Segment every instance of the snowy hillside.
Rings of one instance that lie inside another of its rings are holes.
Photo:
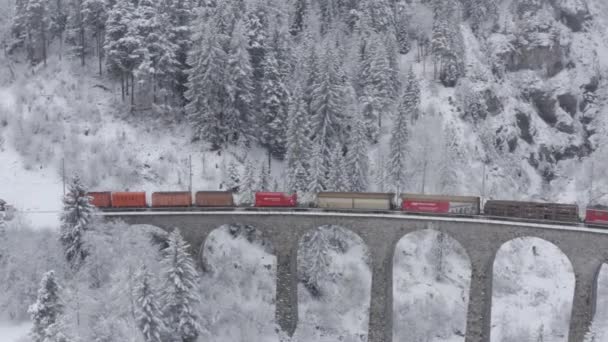
[[[394,258],[393,275],[393,341],[415,342],[421,340],[439,342],[463,342],[465,337],[471,275],[471,267],[467,253],[459,244],[448,236],[435,230],[426,230],[412,233],[403,238],[397,245]]]
[[[19,32],[33,23],[13,0],[1,0],[0,30],[7,49],[0,57],[0,183],[1,195],[25,210],[57,210],[63,159],[67,175],[80,174],[91,189],[176,190],[189,188],[189,155],[192,159],[193,189],[217,189],[246,184],[241,190],[274,188],[305,193],[322,189],[404,191],[484,195],[491,198],[538,199],[586,204],[606,201],[608,182],[602,175],[608,150],[604,149],[608,125],[604,114],[608,98],[608,38],[608,5],[602,0],[557,1],[537,0],[362,1],[325,8],[323,2],[296,0],[286,2],[247,0],[240,15],[231,1],[196,9],[188,17],[173,17],[180,10],[159,2],[158,17],[152,16],[153,4],[145,3],[140,7],[108,6],[98,15],[107,19],[100,50],[93,45],[98,33],[90,22],[79,23],[72,9],[48,8],[49,14],[67,15],[68,25],[46,36],[48,47],[41,50],[38,39],[26,40]],[[179,54],[153,50],[140,32],[166,34],[180,46],[165,44]],[[136,39],[142,58],[130,61],[117,58],[126,38]],[[119,20],[124,10],[144,19],[134,28]],[[47,205],[24,203],[21,193],[40,193]],[[198,63],[212,51],[218,64],[228,63],[226,69]],[[85,41],[75,40],[72,28],[84,25]],[[150,66],[163,56],[178,64]],[[206,50],[211,42],[219,44],[221,50]],[[125,36],[109,34],[123,27]],[[275,6],[278,10],[276,17],[268,15]],[[212,75],[217,78],[200,79],[195,76]],[[168,20],[165,28],[157,21]],[[272,161],[268,172],[268,153]]]
[[[494,264],[494,270],[492,304],[492,341],[544,341],[567,342],[575,281],[573,270],[569,260],[556,246],[546,241],[535,238],[518,238],[507,243],[498,251]]]

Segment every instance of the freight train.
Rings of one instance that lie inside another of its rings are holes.
[[[404,213],[464,217],[480,217],[532,222],[572,224],[584,223],[588,226],[608,228],[608,207],[590,207],[586,209],[584,221],[580,219],[578,205],[569,204],[490,200],[482,207],[481,197],[467,196],[452,196],[413,194],[401,194],[398,199],[393,193],[324,192],[317,193],[312,203],[299,202],[297,195],[278,192],[256,192],[253,206],[244,206],[239,208],[284,208],[288,210],[307,210],[352,211],[382,213],[399,211]],[[236,208],[233,193],[220,191],[199,191],[192,197],[191,192],[155,192],[151,194],[151,203],[148,204],[145,192],[90,192],[91,203],[103,211],[178,210],[202,210],[208,208],[232,210]]]

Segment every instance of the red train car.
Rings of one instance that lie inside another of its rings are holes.
[[[96,207],[99,208],[108,208],[112,207],[111,192],[89,192],[87,195],[92,198],[91,199],[90,203]]]
[[[152,195],[152,207],[188,207],[192,206],[192,197],[190,192],[154,192]]]
[[[285,193],[275,192],[256,192],[255,197],[255,207],[297,207],[297,194],[290,195]]]
[[[587,208],[586,213],[585,223],[591,225],[597,225],[608,226],[608,208],[604,207],[600,208],[601,207],[590,207],[592,208]]]
[[[146,198],[146,192],[112,192],[112,207],[117,208],[143,208],[147,207]]]
[[[402,202],[402,210],[406,212],[421,213],[446,214],[473,215],[478,215],[480,212],[480,198],[471,196],[453,196],[433,195],[411,194],[404,194],[401,196]]]

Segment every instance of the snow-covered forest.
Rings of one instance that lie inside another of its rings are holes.
[[[27,170],[50,170],[55,181],[63,166],[81,175],[88,186],[100,189],[185,189],[188,181],[188,156],[193,155],[194,185],[211,189],[238,188],[248,200],[251,190],[274,189],[307,193],[322,190],[367,190],[481,195],[501,199],[538,199],[586,204],[606,202],[608,182],[600,176],[606,160],[606,98],[608,5],[602,0],[440,0],[382,1],[252,0],[206,1],[182,0],[143,1],[111,0],[1,0],[0,35],[5,50],[0,59],[0,150]]]

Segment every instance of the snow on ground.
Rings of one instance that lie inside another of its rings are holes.
[[[0,341],[5,342],[19,342],[19,340],[27,336],[29,332],[31,327],[31,323],[27,322],[16,324],[4,323],[0,322]]]
[[[202,325],[205,329],[202,340],[212,342],[244,342],[255,341],[264,342],[279,341],[275,322],[276,270],[276,258],[272,253],[272,248],[264,244],[262,240],[252,228],[241,226],[223,226],[210,234],[205,244],[203,255],[205,270],[201,279],[203,321]]]
[[[495,342],[538,341],[567,342],[575,281],[572,265],[566,256],[556,246],[544,240],[530,237],[513,239],[503,245],[497,253],[494,265],[492,304],[491,319],[492,323],[491,340]]]
[[[355,234],[339,226],[322,226],[304,236],[301,241],[298,250],[298,324],[293,340],[299,342],[332,342],[336,341],[355,342],[367,341],[371,292],[371,271],[368,251],[362,239]]]
[[[435,230],[415,231],[402,238],[397,244],[394,256],[393,271],[393,340],[401,342],[455,342],[464,341],[469,294],[471,267],[467,253],[461,245],[447,235]]]

